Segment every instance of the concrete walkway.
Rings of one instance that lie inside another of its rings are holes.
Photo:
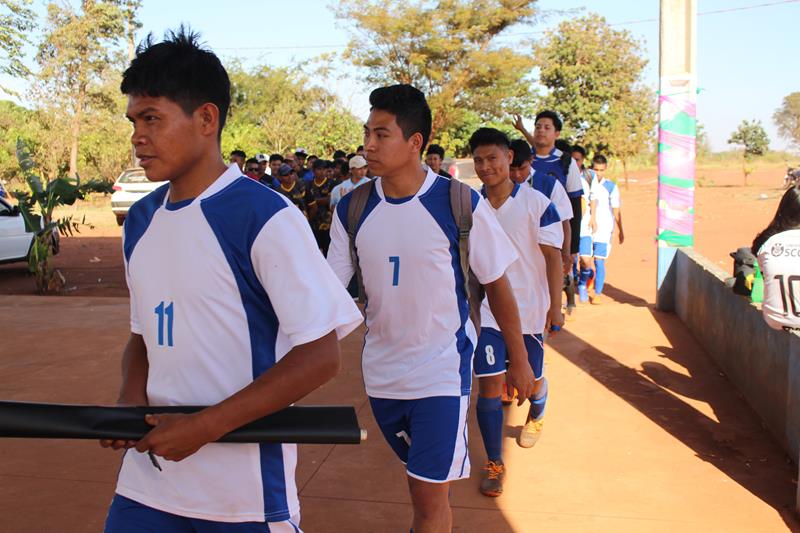
[[[772,531],[799,530],[792,511],[796,471],[754,415],[674,316],[658,314],[646,300],[625,291],[637,283],[627,281],[620,266],[603,306],[584,306],[552,344],[545,357],[551,390],[543,438],[531,451],[518,448],[513,440],[523,420],[524,410],[509,407],[507,419],[506,460],[510,470],[503,497],[487,499],[477,492],[483,451],[473,413],[470,431],[473,477],[452,486],[455,530],[464,532],[623,531]],[[5,332],[0,357],[0,399],[77,403],[113,403],[119,383],[119,356],[127,335],[127,300],[118,298],[70,298],[0,297],[0,320]],[[344,341],[344,367],[340,376],[307,399],[306,403],[355,404],[362,424],[369,432],[369,441],[359,446],[302,446],[297,479],[302,501],[303,527],[307,532],[407,532],[411,518],[403,469],[381,437],[364,396],[359,363],[360,331]],[[0,440],[0,531],[100,531],[113,490],[119,456],[90,442],[18,440]]]

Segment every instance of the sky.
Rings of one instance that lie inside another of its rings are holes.
[[[786,149],[787,142],[779,137],[771,117],[786,95],[800,90],[800,73],[797,69],[800,47],[797,24],[800,19],[800,0],[697,0],[698,21],[697,28],[698,120],[704,125],[714,151],[729,149],[726,140],[742,120],[760,120],[770,137],[772,149]],[[157,37],[183,22],[200,32],[207,45],[224,59],[238,58],[251,65],[266,63],[273,66],[287,66],[328,53],[341,53],[347,44],[350,28],[346,21],[338,20],[331,8],[332,0],[228,0],[224,3],[193,0],[144,0],[140,16],[143,26],[139,38],[152,31]],[[541,38],[546,30],[556,27],[560,21],[589,12],[599,13],[616,28],[630,31],[643,45],[648,62],[643,82],[654,89],[658,88],[659,0],[596,0],[592,1],[540,0],[537,4],[542,15],[531,24],[509,28],[500,42],[514,44],[525,38]],[[341,61],[341,78],[329,86],[356,115],[365,119],[368,110],[369,87],[360,82],[358,71]],[[20,83],[0,77],[0,85],[5,83],[19,90],[25,88]],[[43,2],[35,0],[37,12],[44,14]]]

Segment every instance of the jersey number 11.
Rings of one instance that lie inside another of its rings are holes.
[[[172,302],[165,306],[165,302],[161,301],[159,305],[155,309],[155,314],[157,315],[158,341],[158,346],[164,346],[165,328],[166,330],[167,346],[172,347],[173,345],[173,335],[174,313],[174,303]],[[166,317],[166,329],[165,326],[165,315]]]

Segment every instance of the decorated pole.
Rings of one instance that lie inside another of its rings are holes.
[[[660,0],[660,77],[659,100],[657,239],[658,243],[657,287],[657,308],[667,311],[674,309],[674,262],[678,247],[691,247],[694,243],[694,204],[696,137],[696,99],[697,89],[695,65],[696,19],[696,0]]]

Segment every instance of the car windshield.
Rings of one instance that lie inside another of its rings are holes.
[[[143,169],[133,169],[124,171],[118,180],[118,183],[143,183],[148,182]]]

